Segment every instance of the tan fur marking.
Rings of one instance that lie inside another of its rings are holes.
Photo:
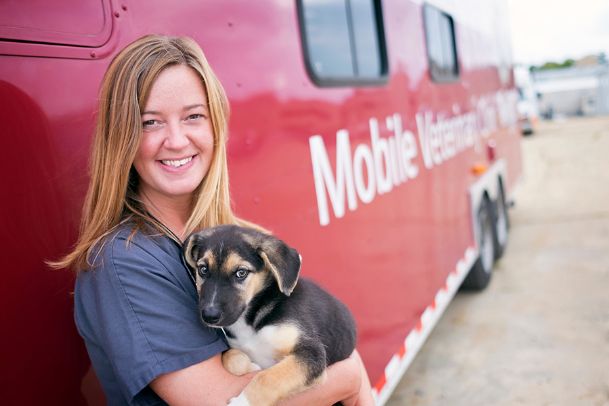
[[[197,265],[201,265],[206,262],[211,270],[215,265],[215,257],[212,251],[211,250],[207,250],[200,258],[197,262]]]
[[[198,267],[207,262],[209,268],[212,269],[215,264],[215,257],[211,250],[207,250],[196,262],[197,266]],[[195,277],[197,292],[201,293],[200,292],[203,281],[199,275],[197,270],[195,273]]]
[[[302,391],[307,388],[306,381],[306,368],[298,360],[294,355],[289,355],[275,365],[258,373],[244,389],[245,394],[250,404],[258,406],[272,406],[288,396]]]
[[[235,252],[229,252],[226,256],[223,262],[222,268],[222,272],[229,274],[233,273],[239,266],[244,266],[249,269],[253,269],[252,265]]]
[[[299,338],[301,334],[301,330],[297,326],[289,324],[285,324],[283,325],[277,326],[277,329],[271,341],[276,353],[275,359],[280,359],[292,353],[294,348],[298,342]]]
[[[228,371],[234,375],[240,376],[245,374],[251,372],[258,370],[247,355],[241,351],[237,349],[232,348],[222,354],[222,361],[223,365]]]
[[[263,276],[259,273],[250,273],[244,285],[241,293],[242,299],[245,303],[249,303],[253,296],[261,290],[263,286]],[[222,273],[231,274],[239,267],[244,267],[249,270],[254,270],[255,267],[236,253],[230,252],[226,257],[222,266]]]
[[[248,279],[245,286],[245,290],[243,291],[242,298],[245,303],[249,303],[255,295],[263,289],[264,285],[264,272],[258,272],[256,273],[251,273],[248,277]]]

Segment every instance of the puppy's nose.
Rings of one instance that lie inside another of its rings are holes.
[[[201,313],[202,320],[206,323],[209,324],[216,324],[220,319],[222,314],[219,308],[215,306],[211,306],[213,307],[204,308]]]

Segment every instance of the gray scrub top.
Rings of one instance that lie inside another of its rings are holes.
[[[78,331],[83,338],[92,364],[110,405],[155,405],[164,403],[147,385],[161,374],[182,369],[207,359],[227,349],[222,333],[203,326],[198,316],[197,293],[188,271],[182,261],[180,245],[169,237],[162,235],[148,235],[140,230],[127,242],[133,226],[128,223],[122,225],[106,239],[94,260],[96,267],[92,270],[78,273],[75,289],[75,320]]]

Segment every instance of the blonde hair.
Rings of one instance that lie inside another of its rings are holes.
[[[200,76],[206,92],[214,137],[214,151],[208,172],[195,192],[192,213],[185,226],[185,235],[196,230],[221,224],[237,224],[255,226],[236,217],[232,211],[230,203],[226,148],[229,105],[223,87],[213,72],[198,44],[190,38],[149,35],[132,42],[114,58],[103,79],[100,93],[99,108],[90,164],[90,181],[84,204],[78,240],[72,252],[59,261],[49,264],[56,268],[73,268],[77,270],[86,270],[92,267],[90,256],[93,249],[122,221],[133,219],[138,225],[149,224],[162,233],[171,234],[169,230],[150,215],[139,200],[137,195],[138,175],[132,165],[139,145],[142,131],[141,115],[153,84],[160,73],[168,67],[176,65],[188,66]]]

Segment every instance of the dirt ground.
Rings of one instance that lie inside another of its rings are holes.
[[[482,293],[458,293],[386,405],[609,405],[609,117],[573,119],[543,123],[535,135],[523,138],[523,177],[515,193],[516,206],[510,210],[511,227],[509,244],[505,255],[496,265],[491,285]]]

